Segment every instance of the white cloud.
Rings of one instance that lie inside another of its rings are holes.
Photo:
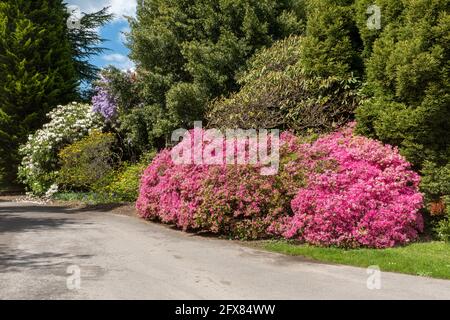
[[[66,0],[68,4],[78,6],[82,12],[88,13],[93,12],[100,10],[105,7],[110,7],[110,12],[114,14],[116,20],[125,20],[124,16],[135,16],[137,3],[137,0]]]
[[[112,53],[112,54],[105,55],[101,57],[104,61],[115,66],[116,67],[122,70],[134,70],[135,66],[133,62],[126,56],[121,54],[116,53]]]

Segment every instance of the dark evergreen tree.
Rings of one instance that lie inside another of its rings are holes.
[[[426,160],[441,165],[448,164],[450,155],[450,44],[449,40],[450,28],[450,3],[445,0],[402,0],[405,8],[398,20],[386,26],[378,39],[374,41],[372,54],[367,62],[367,73],[368,87],[374,97],[358,110],[357,117],[361,132],[391,144],[400,146],[403,154],[419,169]]]
[[[269,46],[277,39],[283,38],[291,34],[301,34],[304,30],[304,14],[303,1],[299,0],[200,0],[196,1],[186,0],[146,0],[138,3],[137,19],[131,20],[131,33],[129,39],[129,45],[131,49],[131,58],[136,62],[139,75],[143,80],[143,104],[148,106],[135,111],[141,113],[145,110],[153,114],[147,118],[157,118],[145,129],[151,135],[162,136],[168,133],[175,126],[190,126],[194,120],[202,120],[206,101],[210,99],[239,89],[235,75],[244,68],[249,57],[253,55],[258,49]],[[123,120],[131,126],[128,130],[133,131],[133,121]]]
[[[72,55],[74,60],[75,68],[82,86],[89,89],[92,81],[98,79],[100,69],[91,63],[89,59],[93,56],[98,55],[105,51],[106,49],[100,45],[105,41],[100,35],[98,31],[104,25],[112,20],[113,15],[109,13],[107,7],[97,12],[89,13],[83,13],[78,21],[73,21],[77,23],[76,27],[69,28],[69,39],[72,45]]]
[[[363,71],[363,66],[361,58],[361,53],[363,49],[363,45],[354,18],[354,0],[309,0],[307,3],[307,14],[308,20],[306,28],[306,36],[302,44],[301,63],[306,73],[319,77],[335,77],[348,78],[352,72],[361,77]]]
[[[367,61],[367,88],[373,97],[357,110],[357,120],[360,133],[400,147],[400,151],[422,174],[422,190],[428,203],[427,207],[434,216],[439,217],[446,211],[447,217],[440,221],[436,231],[441,239],[450,239],[450,54],[450,2],[446,0],[402,0],[404,9],[398,19],[385,25],[378,39],[373,42],[372,52]]]
[[[66,103],[75,99],[78,82],[78,78],[72,55],[72,49],[67,30],[67,21],[68,15],[65,5],[62,0],[41,0],[37,1],[21,0],[9,0],[0,2],[0,176],[3,181],[11,182],[15,179],[18,162],[17,150],[19,145],[25,141],[28,135],[43,124],[47,112],[57,105]]]

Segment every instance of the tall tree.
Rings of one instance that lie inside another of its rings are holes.
[[[367,62],[367,85],[374,97],[357,110],[357,118],[361,132],[391,144],[400,146],[402,152],[417,168],[421,168],[425,161],[430,161],[440,165],[450,164],[450,57],[450,3],[446,0],[403,0],[404,9],[398,20],[385,26],[379,38],[374,41],[372,54]]]
[[[82,93],[89,93],[92,81],[97,80],[100,70],[100,69],[89,61],[92,57],[100,54],[106,50],[105,48],[101,46],[105,40],[100,35],[98,30],[113,19],[113,15],[108,12],[108,6],[99,11],[91,13],[78,13],[79,17],[75,12],[70,12],[70,14],[75,15],[75,25],[69,29],[69,39],[72,45],[72,54],[76,71],[82,88],[87,88]]]
[[[129,41],[131,57],[136,63],[140,76],[144,78],[143,93],[145,107],[135,111],[142,113],[145,108],[155,118],[149,131],[161,136],[172,125],[190,126],[194,120],[202,120],[205,106],[207,100],[239,89],[235,75],[244,68],[249,57],[261,48],[269,46],[277,39],[283,38],[291,34],[301,34],[304,29],[304,19],[303,0],[200,0],[196,1],[186,0],[147,0],[139,2],[136,19],[131,20],[131,30]]]
[[[19,145],[24,142],[28,134],[40,127],[44,121],[46,113],[58,104],[62,104],[75,100],[78,83],[78,78],[72,55],[72,49],[67,30],[67,21],[68,15],[65,5],[62,0],[41,0],[37,1],[21,0],[9,0],[0,2],[0,156],[0,178],[4,181],[11,182],[15,179],[18,162],[17,150]]]

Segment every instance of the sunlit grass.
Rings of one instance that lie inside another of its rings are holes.
[[[446,279],[450,279],[450,243],[434,241],[414,243],[406,246],[386,249],[354,249],[324,248],[307,245],[293,243],[285,241],[264,241],[257,244],[267,250],[285,254],[309,258],[320,261],[362,267],[366,268],[367,266],[378,265],[382,271],[397,272],[430,277]]]

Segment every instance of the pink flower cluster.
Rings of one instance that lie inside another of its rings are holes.
[[[285,217],[280,221],[272,225],[271,230],[287,238],[295,238],[315,245],[354,247],[361,246],[383,248],[407,243],[417,238],[418,234],[423,228],[423,220],[419,211],[423,205],[422,195],[418,191],[420,176],[410,169],[410,164],[399,154],[397,149],[364,137],[354,136],[351,127],[319,139],[311,147],[315,168],[308,173],[308,187],[301,189],[291,203],[294,215],[290,217]]]
[[[419,176],[411,170],[408,162],[393,148],[370,139],[353,135],[351,126],[343,130],[323,137],[313,143],[304,143],[290,133],[283,133],[280,138],[280,168],[277,175],[269,176],[260,175],[260,165],[174,165],[170,150],[163,150],[145,171],[141,182],[140,193],[136,206],[142,217],[173,224],[184,230],[194,230],[218,233],[235,237],[256,239],[275,235],[290,239],[296,239],[317,245],[355,247],[362,246],[383,248],[405,243],[416,239],[424,224],[419,210],[422,206],[422,196],[418,191]]]
[[[287,156],[293,157],[294,150],[298,150],[304,145],[296,143],[296,139],[292,134],[283,133],[280,138],[281,143],[280,150],[281,159],[285,161],[277,175],[268,176],[260,175],[262,164],[250,165],[223,165],[173,164],[170,150],[162,150],[145,171],[142,178],[139,197],[136,206],[141,216],[147,219],[154,219],[173,224],[184,230],[199,230],[229,235],[234,237],[255,239],[269,236],[267,229],[273,222],[290,210],[290,202],[295,195],[300,186],[304,184],[304,175],[300,167],[301,161],[291,161]]]

